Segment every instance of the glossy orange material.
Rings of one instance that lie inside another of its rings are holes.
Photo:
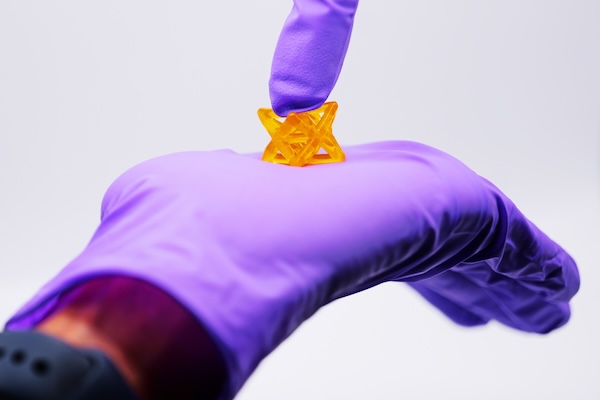
[[[336,102],[328,102],[318,109],[299,113],[291,112],[286,118],[280,117],[271,109],[263,108],[258,110],[259,118],[271,137],[271,141],[266,147],[262,157],[264,161],[293,166],[301,166],[345,161],[345,155],[332,133],[332,126],[338,106]]]

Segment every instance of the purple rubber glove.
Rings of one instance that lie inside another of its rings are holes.
[[[294,0],[294,6],[283,27],[276,49],[273,61],[269,85],[272,107],[279,116],[287,116],[290,111],[298,112],[316,109],[324,103],[332,90],[338,78],[349,43],[354,17],[359,0]]]
[[[407,281],[447,315],[461,324],[474,325],[493,319],[525,331],[547,332],[562,325],[570,318],[568,302],[579,288],[577,267],[567,253],[530,223],[498,189],[447,154],[414,142],[386,142],[346,148],[347,162],[298,168],[262,162],[259,155],[242,155],[229,151],[179,153],[150,160],[127,171],[110,187],[102,203],[101,224],[87,248],[8,322],[8,329],[29,329],[57,307],[61,293],[90,278],[116,274],[140,278],[162,288],[188,308],[202,322],[223,353],[228,366],[229,384],[221,399],[231,399],[261,360],[322,306],[334,300],[391,280]]]

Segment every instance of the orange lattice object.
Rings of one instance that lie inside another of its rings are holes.
[[[285,118],[280,117],[271,109],[263,108],[258,110],[259,118],[271,137],[271,141],[266,147],[262,157],[264,161],[293,166],[302,166],[312,164],[321,164],[345,161],[345,155],[332,133],[332,126],[338,106],[336,102],[328,102],[318,109],[299,113],[292,112]]]

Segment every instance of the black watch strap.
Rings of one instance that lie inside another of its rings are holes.
[[[33,331],[8,331],[0,333],[0,400],[139,400],[109,358],[97,350],[75,348],[56,338]]]

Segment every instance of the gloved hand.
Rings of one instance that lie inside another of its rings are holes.
[[[319,308],[336,299],[391,280],[408,282],[455,321],[470,326],[494,319],[524,331],[547,332],[564,324],[569,318],[568,302],[578,289],[579,279],[575,263],[563,250],[528,221],[498,189],[447,154],[414,142],[386,142],[346,148],[347,162],[297,168],[262,162],[259,155],[240,155],[231,151],[187,152],[160,157],[138,165],[120,176],[107,192],[102,204],[101,224],[86,249],[9,321],[9,329],[29,329],[54,309],[61,293],[92,277],[118,274],[140,278],[165,290],[197,316],[222,351],[228,367],[229,383],[224,399],[232,398],[261,360]],[[402,312],[394,312],[393,318],[401,318]]]
[[[350,39],[354,16],[359,0],[294,0],[294,6],[283,27],[276,49],[273,61],[269,85],[272,108],[279,116],[287,116],[290,111],[298,112],[316,109],[324,103],[332,90],[338,78]]]

